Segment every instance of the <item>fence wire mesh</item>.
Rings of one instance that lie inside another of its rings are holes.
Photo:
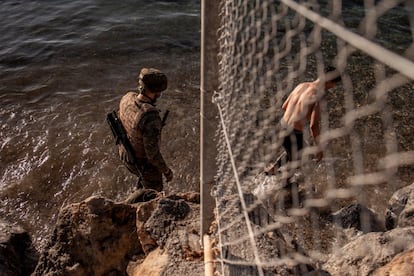
[[[217,184],[213,192],[216,203],[216,228],[219,266],[216,270],[223,275],[300,275],[313,268],[321,267],[330,254],[350,240],[344,221],[334,221],[333,214],[342,208],[352,206],[368,209],[379,215],[376,224],[366,216],[360,215],[358,230],[365,233],[381,229],[387,201],[395,191],[414,182],[414,116],[412,110],[414,99],[414,15],[414,1],[372,0],[358,1],[222,0],[219,6],[219,88],[212,100],[218,106],[220,123],[218,133]],[[280,123],[284,115],[282,104],[299,83],[328,80],[324,71],[327,65],[334,65],[342,79],[334,88],[326,90],[319,86],[316,90],[321,110],[319,145],[314,144],[308,124],[304,126],[303,133],[305,145],[297,161],[286,163],[276,175],[265,175],[263,171],[283,155],[284,129]],[[315,159],[320,148],[325,156],[319,163]]]

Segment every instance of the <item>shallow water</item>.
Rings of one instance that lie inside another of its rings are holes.
[[[170,116],[163,133],[162,149],[168,162],[174,171],[176,179],[166,187],[166,191],[198,190],[198,154],[199,34],[199,1],[90,1],[1,1],[0,6],[0,80],[0,202],[0,216],[14,222],[23,224],[32,234],[37,245],[41,244],[54,222],[59,208],[67,203],[80,201],[92,195],[101,195],[117,200],[125,199],[137,180],[122,165],[117,158],[111,132],[105,121],[106,114],[116,108],[125,91],[136,90],[136,78],[141,67],[154,67],[163,70],[169,78],[169,88],[157,106],[162,110],[170,109]]]

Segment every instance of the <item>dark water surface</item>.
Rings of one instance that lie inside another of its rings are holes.
[[[163,132],[162,149],[168,162],[176,174],[174,181],[166,188],[167,192],[193,190],[198,190],[199,67],[200,3],[195,0],[167,1],[115,1],[109,0],[51,1],[0,1],[0,10],[0,151],[0,217],[22,224],[31,232],[37,245],[41,244],[54,222],[59,208],[68,203],[80,201],[92,195],[101,195],[117,200],[123,200],[133,188],[136,179],[122,165],[117,158],[111,132],[105,122],[106,113],[117,107],[120,98],[127,90],[136,90],[136,78],[141,67],[155,67],[165,71],[169,79],[169,88],[157,105],[162,110],[170,109],[169,121]]]

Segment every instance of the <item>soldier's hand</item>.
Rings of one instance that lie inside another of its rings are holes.
[[[173,179],[173,173],[171,169],[167,169],[169,170],[165,173],[164,174],[165,178],[166,176],[166,181],[169,182]]]

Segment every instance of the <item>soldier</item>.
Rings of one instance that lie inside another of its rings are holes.
[[[119,144],[119,152],[120,158],[126,166],[130,172],[138,176],[138,188],[152,189],[158,191],[163,191],[163,180],[162,175],[164,175],[168,183],[173,179],[173,172],[167,165],[159,149],[161,135],[162,123],[160,112],[155,105],[156,101],[167,87],[167,79],[166,75],[157,69],[149,68],[143,68],[138,77],[138,89],[139,93],[133,92],[128,92],[122,97],[119,107],[119,117],[125,129],[129,141],[132,147],[136,161],[135,164],[131,161],[123,145]]]

